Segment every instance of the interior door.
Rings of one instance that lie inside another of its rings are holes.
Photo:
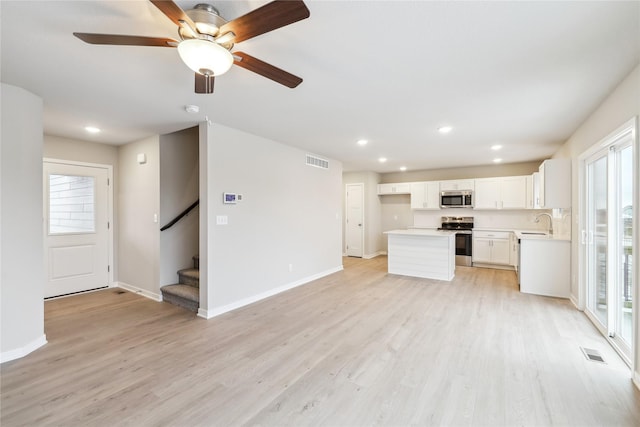
[[[346,255],[356,257],[363,257],[363,251],[364,232],[363,221],[363,184],[346,184],[346,216],[345,233]]]
[[[105,287],[109,285],[108,178],[108,170],[105,168],[48,162],[44,162],[44,194],[45,266],[47,273],[47,280],[45,284],[45,298]]]

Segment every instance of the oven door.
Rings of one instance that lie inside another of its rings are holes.
[[[456,232],[455,239],[456,265],[467,266],[472,266],[472,234],[469,230],[464,232]]]

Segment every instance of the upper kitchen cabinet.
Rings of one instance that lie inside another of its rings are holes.
[[[411,183],[386,183],[384,184],[378,184],[378,195],[401,194],[411,194]]]
[[[527,209],[527,176],[514,176],[512,177],[484,178],[475,180],[475,192],[474,209]]]
[[[474,190],[474,179],[468,180],[454,180],[440,181],[440,191],[446,191],[469,190]]]
[[[552,159],[546,160],[539,166],[539,204],[542,209],[562,208],[571,208],[571,159],[561,159]]]
[[[411,184],[411,209],[440,209],[439,185],[439,181],[431,181],[427,182],[416,182]]]
[[[540,173],[536,172],[531,175],[527,177],[527,194],[526,203],[527,209],[540,209],[539,184],[539,174]]]

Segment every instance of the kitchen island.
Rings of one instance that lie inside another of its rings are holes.
[[[395,230],[384,232],[388,237],[388,272],[392,274],[451,281],[455,274],[455,232],[418,229],[410,229],[406,230]]]

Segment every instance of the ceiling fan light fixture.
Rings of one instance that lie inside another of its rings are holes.
[[[234,60],[233,56],[228,50],[214,42],[202,39],[188,39],[180,42],[177,48],[180,56],[183,61],[190,69],[201,74],[206,75],[218,76],[223,74],[229,70],[232,65]]]

